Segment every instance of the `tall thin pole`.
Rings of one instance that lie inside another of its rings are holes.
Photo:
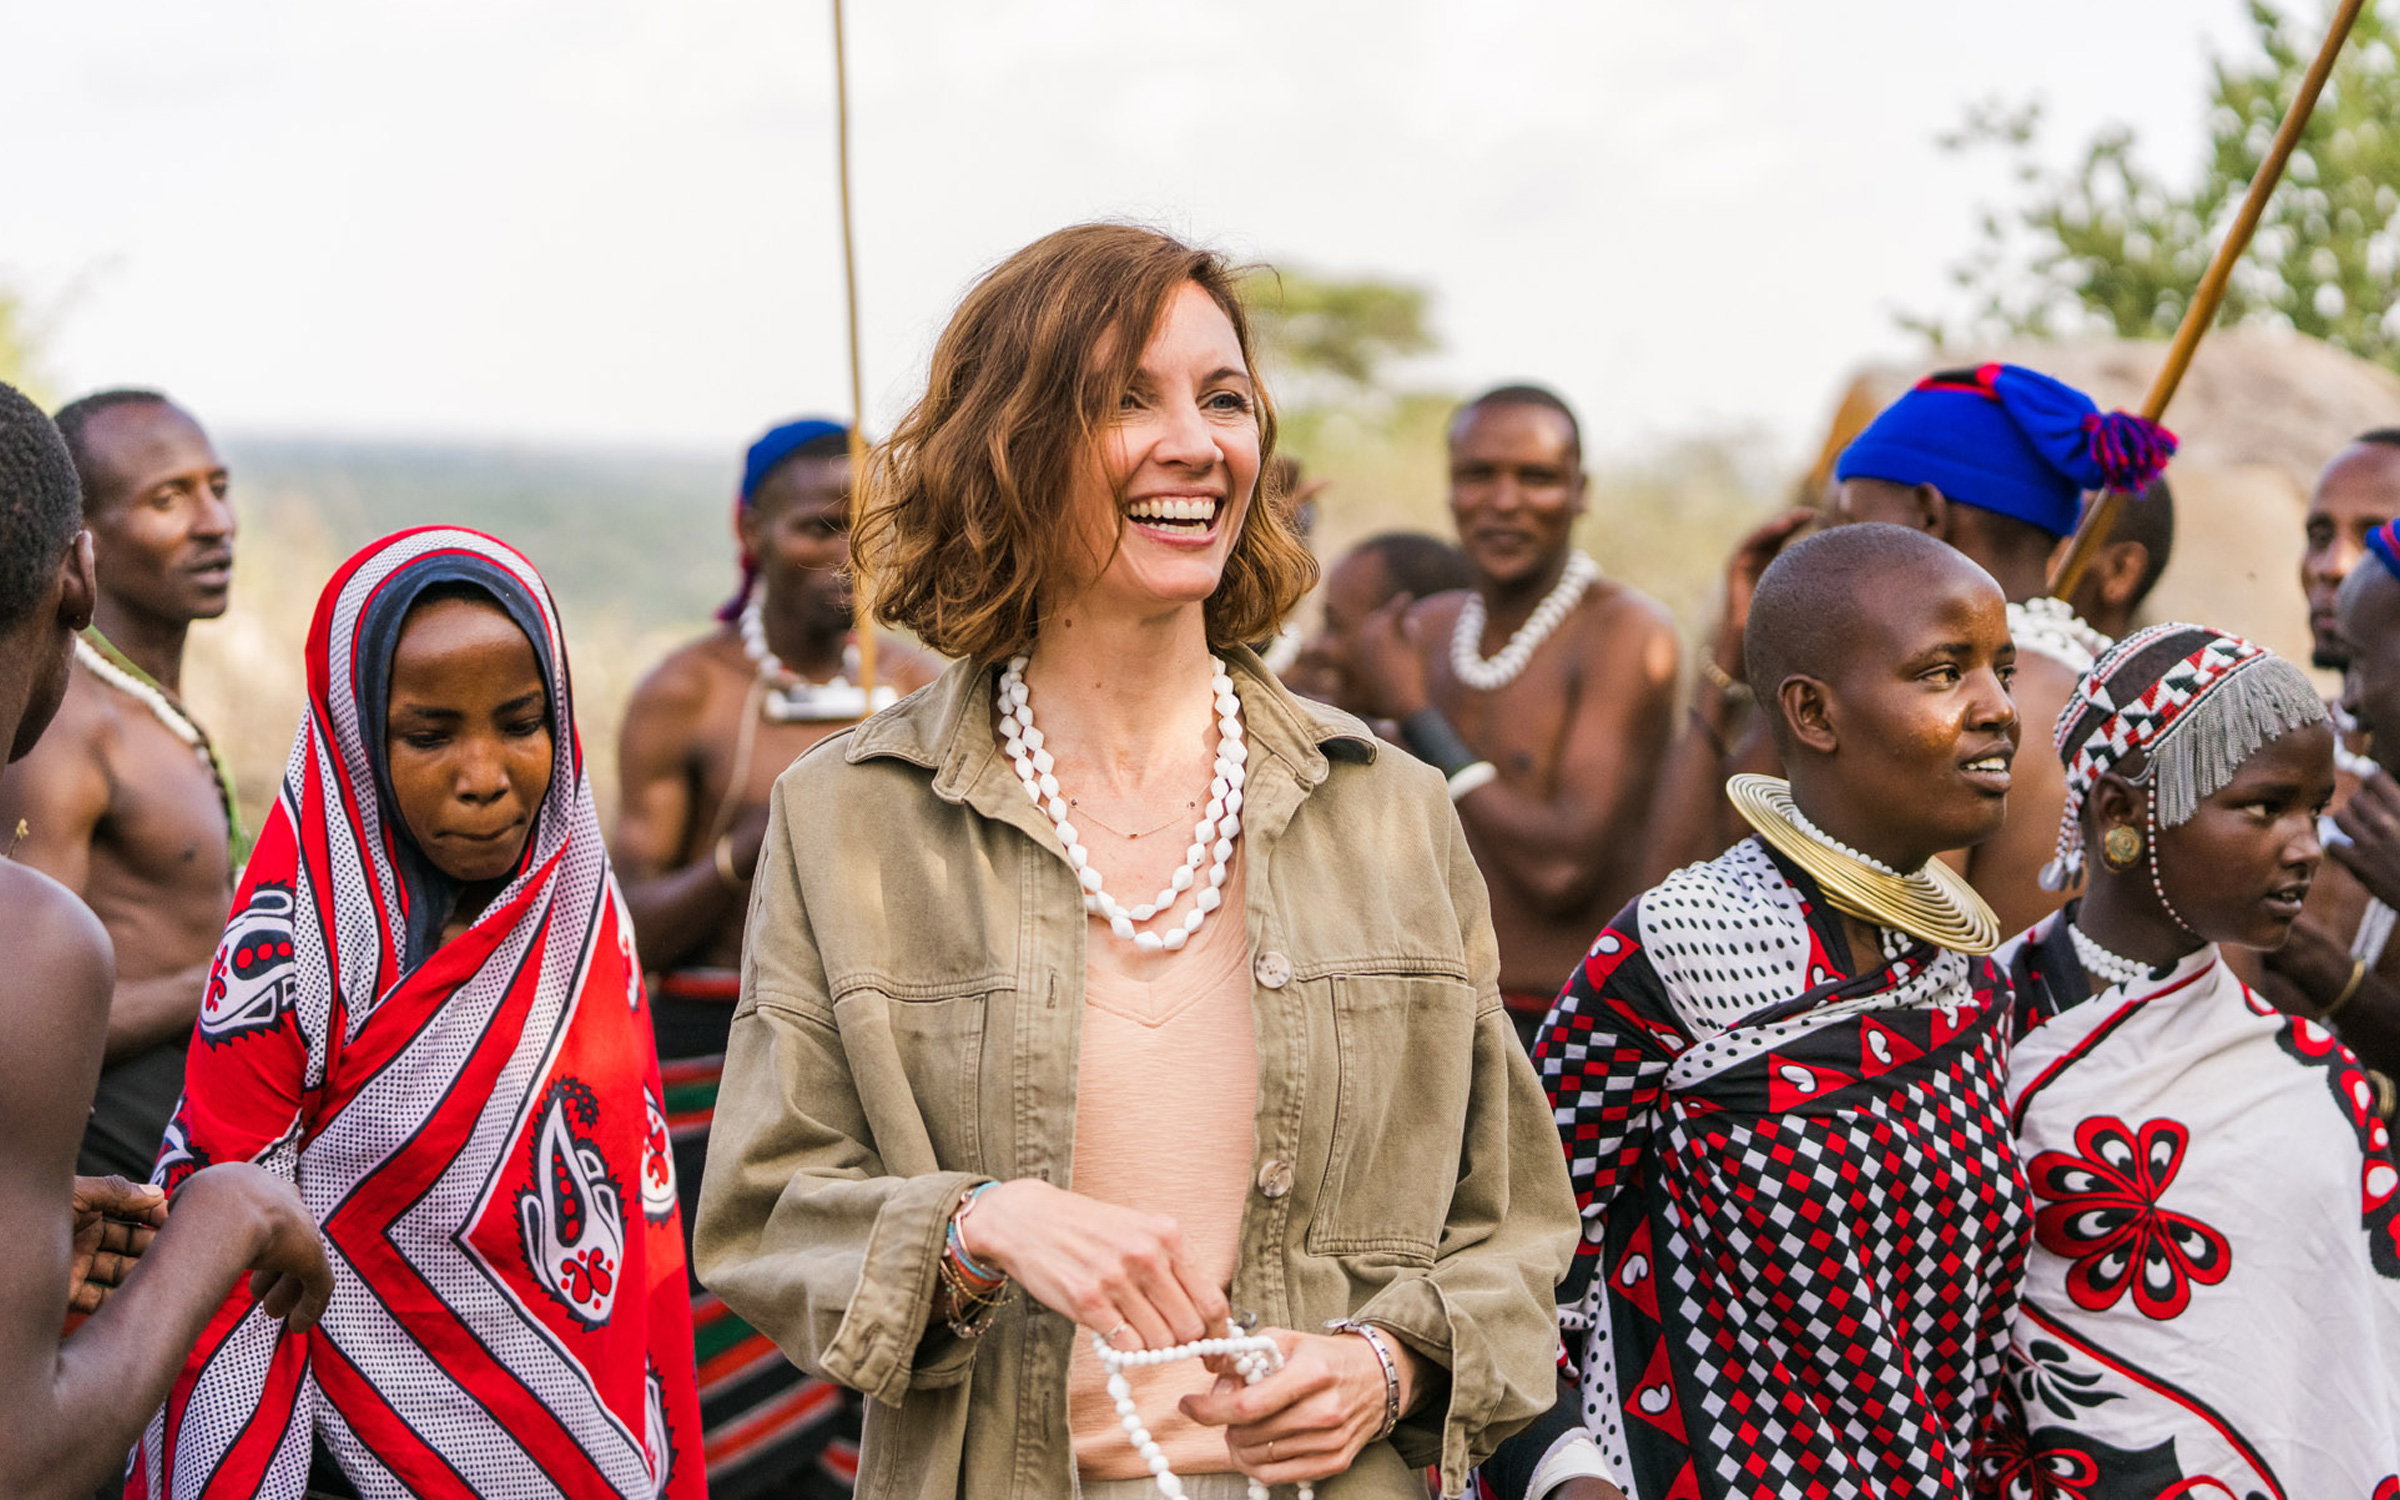
[[[2141,414],[2154,421],[2160,418],[2173,397],[2200,342],[2222,304],[2234,266],[2246,250],[2365,1],[2343,0],[2263,162],[2254,177],[2239,211],[2197,289],[2143,403]],[[2103,546],[2126,496],[2112,489],[2103,492],[2087,513],[2048,587],[2051,597],[2067,598],[2077,586]]]
[[[843,0],[831,0],[836,106],[838,181],[848,332],[848,350],[852,405],[849,441],[853,494],[853,521],[865,481],[864,396],[856,252],[850,184],[850,140]],[[872,707],[877,674],[877,641],[874,629],[869,581],[852,567],[854,630],[859,657],[859,685],[863,702]]]

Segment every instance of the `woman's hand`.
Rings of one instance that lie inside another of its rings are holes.
[[[1244,1475],[1270,1485],[1312,1482],[1345,1472],[1363,1447],[1381,1431],[1387,1407],[1384,1368],[1366,1339],[1358,1334],[1315,1335],[1271,1328],[1263,1331],[1285,1352],[1282,1368],[1256,1385],[1242,1385],[1231,1373],[1221,1373],[1212,1392],[1184,1397],[1179,1406],[1186,1416],[1199,1424],[1225,1427],[1230,1457]],[[1401,1413],[1411,1410],[1420,1372],[1417,1356],[1388,1334],[1385,1340],[1399,1369]]]
[[[1160,1349],[1224,1333],[1228,1309],[1225,1293],[1194,1269],[1181,1230],[1172,1218],[1135,1211],[1062,1190],[1035,1179],[1019,1179],[986,1189],[959,1225],[960,1242],[973,1261],[1007,1274],[1037,1301],[1124,1349]]]

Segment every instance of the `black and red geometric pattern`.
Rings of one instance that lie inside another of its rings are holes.
[[[1535,1058],[1550,1091],[1587,1234],[1561,1302],[1591,1431],[1638,1500],[1964,1495],[2007,1349],[2008,1313],[2028,1226],[2004,1112],[2007,995],[1990,963],[1922,946],[1852,977],[1846,943],[1804,876],[1752,842],[1649,893],[1604,933],[1548,1018]],[[1681,982],[1671,986],[1648,956],[1654,916],[1672,912]],[[1721,993],[1697,995],[1690,981],[1709,921],[1729,940],[1712,961]],[[1722,990],[1751,990],[1763,1004],[1729,1017]]]

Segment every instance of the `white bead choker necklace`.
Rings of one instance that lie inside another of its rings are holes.
[[[2118,954],[2100,944],[2075,923],[2069,923],[2069,934],[2079,960],[2088,972],[2101,980],[2103,989],[2132,985],[2146,980],[2152,972],[2151,966]]]
[[[1095,1353],[1107,1375],[1106,1387],[1125,1433],[1149,1469],[1161,1494],[1169,1500],[1183,1500],[1185,1491],[1162,1450],[1142,1422],[1125,1369],[1172,1363],[1191,1358],[1230,1357],[1244,1384],[1255,1384],[1273,1374],[1282,1364],[1281,1350],[1270,1337],[1244,1336],[1202,1340],[1161,1350],[1120,1351],[1095,1334],[1091,1337]],[[1254,1478],[1247,1481],[1248,1500],[1268,1500],[1269,1487]],[[1300,1500],[1314,1500],[1313,1486],[1304,1482],[1296,1486]]]
[[[850,679],[858,671],[859,651],[854,641],[845,646],[843,673],[826,683],[812,682],[792,670],[768,647],[763,620],[763,588],[753,590],[738,620],[739,637],[764,689],[760,710],[771,723],[860,719],[897,701],[897,691],[888,685],[878,685],[870,699]]]
[[[1185,862],[1153,900],[1128,910],[1109,894],[1070,818],[1071,806],[1055,776],[1055,761],[1034,721],[1023,673],[1029,658],[1022,655],[1011,658],[998,678],[996,695],[1002,744],[1030,798],[1047,812],[1084,893],[1085,911],[1104,917],[1115,937],[1146,953],[1181,951],[1219,905],[1238,834],[1247,756],[1239,697],[1223,662],[1212,657],[1212,687],[1219,734],[1208,803],[1196,824]],[[1192,908],[1182,922],[1157,932],[1136,929],[1164,916],[1192,889]],[[1207,869],[1206,884],[1198,884],[1203,867]]]
[[[1451,644],[1451,668],[1462,684],[1487,692],[1506,686],[1521,674],[1534,652],[1555,630],[1591,585],[1601,577],[1600,566],[1584,553],[1571,552],[1560,579],[1498,653],[1487,660],[1480,655],[1481,639],[1488,620],[1486,604],[1480,592],[1470,589],[1457,617]]]

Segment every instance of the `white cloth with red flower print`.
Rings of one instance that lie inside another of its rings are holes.
[[[2400,1184],[2364,1068],[2323,1025],[2276,1011],[2232,974],[2212,946],[2145,980],[2092,993],[2056,915],[1997,954],[2016,980],[2026,1026],[2010,1057],[2010,1110],[2037,1224],[2012,1339],[2012,1378],[2003,1393],[2003,1432],[1984,1458],[1985,1493],[2070,1500],[2204,1496],[2393,1500],[2400,1489]]]

